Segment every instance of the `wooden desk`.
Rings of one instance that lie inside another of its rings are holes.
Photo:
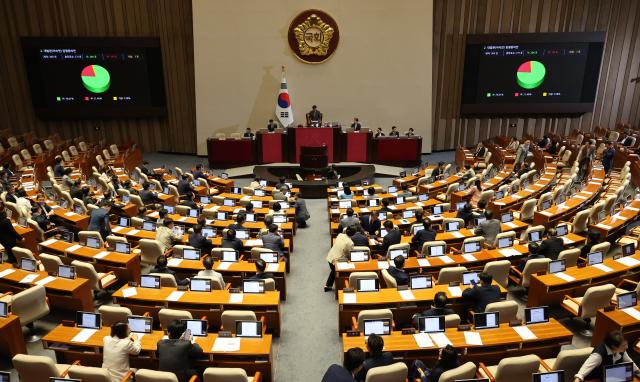
[[[25,227],[27,228],[21,226],[16,223],[12,223],[13,227],[14,227],[15,231],[23,237],[25,241],[20,243],[20,247],[26,248],[30,250],[34,253],[38,253],[37,240],[36,232],[30,227]]]
[[[633,266],[627,266],[612,258],[608,258],[602,263],[613,270],[610,272],[605,272],[593,266],[587,266],[582,268],[572,267],[566,269],[565,274],[575,278],[575,280],[569,282],[553,274],[537,275],[532,275],[529,288],[527,306],[531,307],[547,305],[556,305],[561,303],[565,294],[574,297],[581,297],[589,287],[611,283],[615,285],[624,278],[635,280],[640,276],[640,263]],[[629,257],[640,261],[640,251]]]
[[[495,190],[505,183],[509,178],[513,171],[510,165],[501,171],[492,178],[481,184],[482,191]],[[473,197],[471,192],[472,188],[466,189],[468,190],[454,192],[451,196],[451,204],[453,208],[458,202],[469,200]]]
[[[72,280],[57,277],[45,285],[46,293],[49,300],[50,307],[68,311],[93,311],[93,299],[92,290],[87,279],[77,278]],[[0,272],[11,268],[15,271],[1,278],[0,279],[0,291],[5,292],[12,292],[16,294],[37,284],[37,282],[46,278],[48,275],[45,271],[29,272],[13,268],[11,264],[0,264]],[[32,274],[36,274],[39,276],[29,284],[19,283],[25,277]]]
[[[88,226],[90,217],[87,215],[79,215],[71,210],[62,208],[55,203],[51,201],[47,201],[48,205],[53,208],[53,215],[58,219],[63,221],[67,225],[73,228],[75,231],[86,230]]]
[[[545,171],[538,181],[519,191],[515,194],[512,194],[498,200],[494,200],[490,202],[488,208],[494,212],[494,216],[498,216],[507,211],[519,208],[525,201],[532,198],[536,198],[550,188],[551,183],[557,172],[556,166],[551,164],[546,166]]]
[[[7,318],[0,318],[0,352],[10,358],[18,354],[27,354],[27,351],[24,339],[19,317],[11,313]]]
[[[497,364],[502,358],[520,356],[530,354],[535,354],[542,358],[555,357],[560,350],[561,346],[571,344],[573,334],[555,319],[550,317],[549,322],[531,325],[527,326],[537,338],[529,340],[523,340],[517,332],[507,324],[501,324],[499,328],[479,330],[471,330],[480,334],[482,345],[470,345],[466,342],[464,333],[454,328],[448,328],[444,333],[455,348],[461,350],[461,363],[471,361],[475,363],[483,362],[489,364]],[[433,363],[438,357],[440,348],[434,342],[434,346],[423,348],[418,347],[413,335],[404,335],[399,331],[395,331],[390,335],[384,337],[384,351],[392,352],[394,356],[407,363],[415,359],[427,360]],[[361,348],[366,352],[366,342],[363,336],[357,337],[348,337],[343,333],[343,352],[346,353],[350,348],[357,347]]]
[[[624,336],[630,343],[634,343],[640,336],[640,320],[637,319],[621,310],[616,309],[607,313],[602,309],[598,309],[596,317],[595,326],[592,339],[592,346],[596,346],[601,343],[608,332],[615,330],[621,330],[624,334]],[[640,310],[640,306],[635,306],[635,310]]]
[[[590,229],[598,231],[601,235],[601,240],[605,240],[609,236],[624,232],[627,226],[631,223],[637,220],[640,215],[640,200],[634,200],[626,207],[614,214],[609,216],[597,224],[590,225]]]
[[[196,337],[195,342],[201,346],[205,355],[203,360],[193,361],[193,366],[214,367],[239,367],[245,369],[249,375],[253,375],[257,370],[261,372],[266,381],[271,381],[273,377],[272,344],[272,336],[268,334],[258,339],[241,338],[240,343],[240,350],[236,352],[214,352],[212,348],[218,335],[210,332],[207,337]],[[80,360],[83,366],[101,367],[102,361],[103,338],[110,335],[110,327],[103,327],[95,333],[87,341],[80,343],[71,341],[82,329],[59,325],[42,338],[43,348],[55,351],[57,362],[70,364],[76,360]],[[157,369],[158,365],[157,344],[166,334],[162,331],[153,331],[152,333],[143,335],[141,339],[141,353],[136,356],[130,356],[131,367],[138,368]]]
[[[352,325],[352,317],[357,317],[358,313],[363,310],[388,308],[392,310],[396,326],[401,327],[405,324],[411,323],[411,319],[414,314],[424,311],[432,304],[435,294],[441,291],[446,293],[452,308],[462,317],[464,316],[464,306],[461,296],[453,296],[448,285],[434,285],[432,289],[412,290],[415,300],[403,300],[399,292],[396,288],[382,288],[377,292],[353,292],[356,296],[356,304],[344,303],[344,293],[342,290],[338,291],[339,312],[338,315],[338,327],[339,333],[343,333],[350,329]],[[500,286],[502,297],[506,296],[507,290]],[[471,286],[459,285],[462,292]],[[497,285],[494,280],[494,285]]]
[[[129,286],[124,286],[112,294],[115,303],[131,308],[132,312],[139,315],[149,312],[156,322],[158,318],[158,311],[163,308],[167,308],[190,311],[194,317],[207,317],[210,326],[215,332],[220,328],[222,311],[232,309],[254,311],[258,317],[264,316],[268,331],[273,333],[277,338],[280,334],[281,323],[280,312],[280,291],[269,291],[262,294],[243,294],[242,302],[230,302],[231,294],[228,290],[214,290],[210,292],[199,292],[185,291],[178,301],[167,301],[167,297],[178,289],[165,287],[159,289],[135,288],[137,294],[129,297],[124,297],[123,292]]]
[[[418,188],[417,193],[428,193],[430,197],[435,198],[440,192],[445,192],[450,184],[458,182],[462,178],[462,174],[454,174],[443,180],[439,180],[429,184],[423,184]]]

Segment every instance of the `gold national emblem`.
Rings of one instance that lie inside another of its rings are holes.
[[[311,9],[303,12],[296,16],[290,25],[288,35],[289,45],[297,57],[303,61],[309,63],[321,63],[330,57],[336,49],[339,39],[339,34],[337,25],[334,19],[329,15],[321,10]]]

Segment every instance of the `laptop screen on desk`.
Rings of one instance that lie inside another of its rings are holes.
[[[504,223],[508,223],[513,221],[513,214],[510,212],[506,213],[503,213],[501,217],[501,222]]]
[[[459,202],[457,203],[456,204],[456,211],[460,211],[465,207],[466,203],[467,202]]]
[[[202,230],[202,235],[206,238],[211,238],[216,236],[216,233],[214,228],[210,227],[203,227]]]
[[[76,325],[78,328],[95,329],[101,329],[101,316],[99,313],[95,313],[78,311],[76,314]]]
[[[468,242],[464,244],[463,252],[466,254],[469,253],[479,252],[481,248],[480,242],[475,241],[473,242]]]
[[[389,186],[388,189],[388,193],[394,193],[398,191],[396,190],[398,190],[396,186]]]
[[[615,365],[607,366],[604,367],[604,382],[633,382],[633,362],[626,362]]]
[[[25,271],[34,272],[36,269],[36,261],[31,259],[25,258],[21,258],[20,265],[20,269],[21,269]]]
[[[474,317],[474,327],[477,331],[477,329],[483,329],[498,328],[500,323],[499,318],[499,312],[487,312],[485,313],[475,313],[473,317]]]
[[[221,261],[226,262],[237,262],[239,258],[238,252],[236,251],[229,250],[226,250],[222,251],[222,256]]]
[[[368,200],[368,206],[371,207],[375,207],[379,205],[379,200],[377,199],[372,199]]]
[[[391,324],[390,319],[376,319],[368,320],[364,319],[364,337],[368,336],[372,334],[383,335],[387,335],[391,334]]]
[[[557,226],[556,225],[556,230],[557,236],[563,236],[567,235],[568,231],[568,227],[566,224],[562,224]]]
[[[195,320],[192,319],[188,320],[183,320],[186,326],[186,329],[190,331],[193,336],[198,337],[206,337],[207,335],[208,321],[204,320]]]
[[[413,289],[427,289],[432,287],[432,276],[427,276],[417,275],[415,276],[411,276],[410,279],[410,288]]]
[[[427,201],[429,198],[428,194],[419,194],[418,197],[418,201]]]
[[[564,373],[563,369],[558,371],[547,372],[541,373],[536,373],[532,374],[533,378],[533,382],[564,382]]]
[[[187,260],[200,260],[201,254],[201,253],[200,249],[183,249],[183,258]]]
[[[447,222],[445,225],[445,231],[447,232],[451,232],[458,231],[460,228],[460,222],[456,221],[452,221],[454,222]]]
[[[153,319],[152,317],[136,316],[128,316],[128,322],[131,332],[138,333],[147,333],[145,334],[151,333],[152,329]]]
[[[564,259],[560,259],[560,260],[551,261],[549,264],[549,273],[554,274],[552,273],[564,272],[566,268],[566,264]]]
[[[603,254],[600,250],[596,252],[592,252],[587,254],[588,265],[590,266],[602,263],[603,261]]]
[[[273,252],[261,252],[259,253],[260,259],[261,259],[267,263],[278,263],[278,253],[271,251]]]
[[[69,279],[75,279],[75,267],[73,266],[59,265],[58,268],[58,276],[62,278]]]
[[[619,294],[616,296],[618,309],[623,309],[635,306],[637,303],[637,295],[635,291],[630,291],[632,292],[623,293]]]
[[[146,231],[155,231],[156,229],[156,224],[152,222],[146,221],[144,223],[143,221],[142,229]]]
[[[403,218],[405,219],[414,218],[415,216],[415,210],[406,210],[404,211],[403,212]]]
[[[420,316],[418,323],[420,332],[426,333],[445,332],[445,316]]]
[[[629,256],[634,254],[635,252],[635,247],[634,243],[630,243],[622,245],[622,252],[623,256]]]
[[[549,321],[548,310],[548,306],[537,307],[525,308],[524,312],[525,314],[525,324],[527,325],[541,323],[545,323]]]
[[[0,372],[0,382],[11,382],[11,378],[10,380],[11,375],[10,372]],[[67,382],[71,380],[66,379],[63,381]],[[55,380],[57,379],[52,379]]]
[[[244,280],[243,283],[243,288],[242,288],[244,293],[254,293],[258,294],[266,292],[265,291],[264,287],[265,285],[265,281],[263,280]]]
[[[273,215],[273,221],[274,223],[278,223],[283,224],[281,223],[286,223],[287,219],[286,215],[279,214],[277,215]]]
[[[462,281],[463,279],[463,285],[471,285],[474,283],[478,284],[480,280],[477,272],[465,272],[464,271]]]
[[[240,337],[261,338],[262,336],[262,321],[236,321],[236,337]]]
[[[265,191],[263,190],[258,189],[254,190],[254,196],[261,196],[259,197],[265,196]]]
[[[224,199],[223,201],[223,205],[226,206],[233,206],[235,205],[235,201],[232,199]]]
[[[1,302],[0,300],[0,317],[5,318],[7,317],[9,313],[8,310],[8,304],[5,302]]]
[[[379,290],[379,280],[377,279],[358,279],[357,282],[357,291],[360,292],[374,292]]]
[[[408,250],[406,249],[394,249],[389,251],[389,256],[391,259],[392,260],[396,258],[394,257],[400,256],[404,257],[406,259],[408,256]]]
[[[350,200],[345,200],[347,201],[339,201],[339,208],[344,209],[346,209],[351,208],[352,204]]]
[[[115,242],[115,252],[121,253],[124,254],[129,254],[130,252],[130,244],[128,243]]]
[[[432,246],[428,247],[428,252],[430,257],[434,257],[443,256],[445,251],[445,246],[443,245],[440,245],[436,246]]]
[[[165,205],[164,208],[167,212],[169,214],[174,214],[175,212],[175,206],[171,206]]]
[[[540,231],[533,231],[528,233],[528,241],[531,242],[538,242],[542,241],[542,236]]]
[[[252,200],[251,203],[254,209],[255,208],[262,208],[263,206],[263,202],[259,200]]]
[[[161,280],[160,276],[148,275],[141,275],[140,287],[145,288],[156,289],[160,289],[160,280]]]
[[[211,290],[211,280],[207,278],[192,278],[190,281],[190,289],[191,291],[200,292],[210,292]]]
[[[369,260],[369,256],[367,252],[365,251],[350,251],[350,261],[353,262],[360,262],[367,261]]]
[[[236,233],[236,238],[240,239],[241,240],[245,240],[249,239],[249,232],[246,230],[237,230]]]
[[[443,210],[443,207],[438,205],[433,207],[432,212],[434,215],[438,215],[442,214]]]
[[[227,219],[227,215],[226,212],[217,212],[216,215],[216,220],[223,220],[223,221]]]
[[[413,230],[413,235],[417,234],[420,231],[424,229],[424,226],[420,224],[417,224],[412,226]]]
[[[513,246],[513,237],[509,236],[511,237],[505,237],[498,239],[498,247],[499,249],[511,247]]]
[[[128,227],[129,225],[129,218],[125,217],[120,217],[119,220],[118,225],[122,227]]]

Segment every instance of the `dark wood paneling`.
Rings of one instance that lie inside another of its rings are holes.
[[[0,4],[0,129],[9,128],[16,133],[34,130],[41,136],[58,133],[65,138],[85,137],[91,140],[105,139],[115,143],[137,142],[144,151],[164,151],[190,153],[196,152],[195,96],[194,79],[192,12],[191,0],[3,0]],[[159,37],[161,42],[168,113],[164,118],[44,121],[34,116],[19,40],[20,36],[106,36],[110,37],[149,36]],[[93,129],[97,126],[101,128],[99,132]]]
[[[574,127],[590,132],[595,126],[612,127],[620,121],[636,126],[640,125],[640,84],[630,83],[630,79],[640,76],[640,2],[636,0],[434,0],[433,108],[434,112],[433,150],[453,149],[459,144],[466,146],[474,144],[479,140],[499,135],[519,135],[530,133],[539,136],[548,131],[555,131],[559,134],[568,134]],[[465,34],[500,33],[558,32],[579,32],[584,31],[607,31],[607,36],[594,111],[575,118],[461,118],[459,114],[462,83],[465,39]],[[510,128],[509,123],[517,123],[518,128]]]

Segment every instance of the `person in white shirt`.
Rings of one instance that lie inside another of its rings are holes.
[[[220,285],[223,290],[225,287],[225,282],[222,275],[218,272],[217,272],[212,269],[214,261],[211,256],[206,256],[203,260],[203,264],[205,268],[204,270],[198,272],[197,277],[201,277],[213,279],[217,279]]]
[[[173,231],[174,224],[173,220],[169,218],[165,218],[163,221],[163,225],[156,229],[156,239],[162,247],[163,252],[166,252],[168,249],[172,248],[174,243],[179,242],[183,237]]]
[[[627,353],[628,343],[621,331],[617,330],[606,334],[603,343],[597,346],[583,364],[574,378],[574,382],[582,382],[590,380],[604,380],[603,372],[605,366],[613,365],[626,362],[632,362],[634,373],[638,377],[639,371],[637,366],[632,360]]]
[[[16,193],[17,198],[16,199],[16,206],[21,215],[22,216],[29,219],[31,218],[31,210],[32,206],[31,203],[27,197],[26,191],[23,189],[19,189]]]
[[[102,368],[106,369],[111,377],[112,382],[120,382],[126,373],[130,371],[129,360],[129,355],[138,355],[141,350],[141,345],[139,340],[135,334],[132,334],[128,324],[123,322],[117,322],[111,326],[111,335],[104,337],[103,342],[104,346],[103,353],[103,359]]]

